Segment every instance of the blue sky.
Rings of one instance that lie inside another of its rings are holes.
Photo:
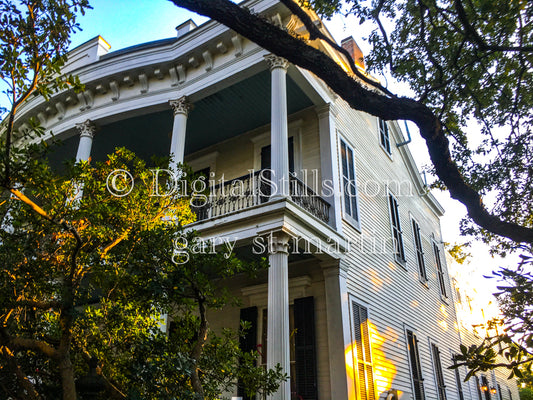
[[[207,19],[177,7],[169,1],[165,0],[89,0],[93,9],[87,10],[86,14],[78,19],[83,30],[74,35],[71,49],[98,35],[102,36],[112,47],[110,51],[114,51],[137,44],[154,40],[172,37],[176,35],[175,27],[189,18],[193,18],[198,25]]]

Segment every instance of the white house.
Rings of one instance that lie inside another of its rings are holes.
[[[266,252],[271,267],[255,280],[242,277],[227,283],[242,298],[243,309],[231,308],[210,316],[211,327],[230,326],[237,329],[240,320],[250,321],[253,327],[241,344],[247,349],[258,349],[263,356],[258,361],[272,367],[279,362],[292,378],[271,399],[329,400],[424,399],[453,400],[478,400],[460,389],[454,371],[447,369],[460,342],[439,223],[443,210],[422,181],[399,125],[353,110],[324,83],[309,72],[286,62],[213,20],[198,27],[190,20],[177,28],[178,36],[113,52],[103,38],[97,37],[71,51],[65,71],[77,74],[86,87],[84,93],[61,92],[45,103],[41,97],[32,98],[20,109],[17,127],[24,131],[27,118],[36,116],[44,127],[65,143],[59,158],[102,159],[117,146],[125,146],[147,159],[152,155],[173,155],[175,162],[186,161],[195,171],[202,171],[213,181],[210,201],[198,210],[198,221],[192,225],[205,238],[231,238],[242,253]],[[248,0],[245,5],[276,23],[302,30],[296,18],[276,0]],[[276,186],[265,192],[260,170],[269,169]],[[347,60],[323,43],[315,44],[343,64]],[[358,47],[350,37],[342,43],[357,54]],[[239,186],[240,193],[227,194],[229,189]],[[236,398],[243,397],[241,392],[228,394]]]

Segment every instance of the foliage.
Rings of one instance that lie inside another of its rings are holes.
[[[503,283],[498,288],[499,292],[495,293],[502,313],[502,317],[489,321],[486,329],[487,335],[481,344],[468,347],[461,345],[461,353],[458,357],[459,365],[466,365],[469,370],[468,378],[479,371],[486,371],[498,367],[504,367],[510,370],[510,377],[523,378],[530,375],[533,364],[533,274],[527,269],[532,263],[533,257],[522,256],[522,261],[515,270],[503,268],[492,274]]]
[[[10,186],[11,174],[11,152],[15,133],[20,139],[24,134],[19,126],[19,132],[15,132],[15,118],[20,105],[29,99],[32,94],[40,94],[47,98],[56,91],[70,89],[78,91],[84,87],[76,76],[61,74],[61,68],[65,63],[71,34],[80,28],[76,20],[78,14],[84,14],[85,10],[90,7],[87,0],[0,0],[0,77],[6,86],[3,91],[10,103],[10,109],[1,108],[0,113],[8,112],[1,125],[1,143],[0,165],[2,173],[0,181],[4,187]],[[28,131],[38,135],[42,133],[36,120],[31,119],[28,123]]]
[[[518,379],[518,381],[519,385],[523,385],[524,387],[529,389],[532,390],[533,388],[533,374],[531,371],[521,367],[522,377]]]
[[[519,390],[520,400],[533,400],[533,389],[529,387],[525,387],[527,388],[519,388]]]
[[[244,356],[238,347],[238,333],[228,330],[217,334],[209,329],[205,312],[234,304],[235,300],[224,287],[224,279],[243,272],[254,273],[262,264],[243,263],[227,250],[196,254],[190,249],[176,248],[176,237],[186,237],[192,245],[196,234],[183,232],[183,226],[196,219],[189,206],[189,199],[177,191],[166,196],[153,196],[156,186],[160,193],[165,193],[165,182],[153,181],[154,173],[129,151],[120,148],[104,162],[93,165],[87,162],[70,164],[64,177],[55,175],[46,163],[40,147],[32,146],[26,157],[13,160],[15,181],[24,184],[24,195],[33,202],[24,202],[14,196],[3,199],[1,210],[4,220],[0,235],[1,272],[0,291],[1,397],[57,399],[63,393],[63,399],[72,399],[74,380],[87,373],[87,362],[92,356],[98,359],[101,376],[105,377],[106,398],[171,399],[219,398],[222,391],[235,385],[237,378],[242,378],[253,392],[264,389],[272,391],[283,376],[279,370],[265,372],[255,367],[253,355]],[[118,170],[128,170],[133,181],[120,174],[115,183],[132,189],[128,195],[119,197],[110,193],[110,174]],[[162,314],[170,314],[177,328],[169,337],[160,329]],[[191,251],[188,262],[177,263],[174,255],[178,251]]]
[[[473,255],[469,253],[464,249],[469,245],[467,244],[460,244],[456,243],[452,244],[448,243],[445,243],[446,250],[457,263],[461,265],[469,260]]]
[[[308,2],[327,17],[339,11],[354,15],[370,29],[367,38],[373,49],[365,59],[371,70],[382,72],[387,71],[397,80],[408,84],[416,99],[432,109],[443,124],[447,135],[453,139],[453,156],[469,184],[481,194],[494,196],[493,212],[504,219],[528,226],[532,226],[533,174],[526,161],[533,148],[532,134],[533,116],[531,106],[533,98],[529,88],[533,83],[533,3],[519,0],[504,2],[481,0],[464,1],[408,0],[401,1],[383,0],[375,2],[328,0],[312,0]],[[482,232],[469,221],[463,221],[462,232],[479,235],[487,241],[493,240],[498,244],[497,251],[505,252],[513,244],[486,232]]]

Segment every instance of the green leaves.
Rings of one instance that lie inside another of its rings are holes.
[[[391,75],[395,80],[409,84],[411,96],[430,108],[441,122],[452,146],[452,155],[467,183],[484,197],[487,208],[503,220],[527,227],[533,227],[533,171],[530,167],[530,155],[533,151],[533,93],[529,88],[533,86],[533,3],[529,1],[454,0],[446,2],[434,0],[401,0],[364,1],[312,0],[299,3],[313,7],[320,14],[330,18],[334,13],[353,14],[359,21],[372,50],[365,57],[365,63],[371,72]],[[461,228],[463,233],[475,236],[493,245],[493,251],[502,254],[513,250],[515,244],[480,229],[469,220],[465,220]],[[434,186],[444,189],[442,182],[436,182]]]
[[[117,149],[104,163],[67,163],[63,176],[55,174],[46,163],[47,145],[34,145],[14,152],[14,180],[24,183],[24,193],[40,207],[48,218],[34,212],[33,208],[14,197],[6,198],[0,205],[0,215],[4,216],[4,224],[0,230],[1,277],[0,282],[0,314],[7,337],[28,339],[37,344],[45,344],[59,351],[63,338],[69,337],[68,349],[76,376],[86,374],[86,360],[92,356],[99,358],[103,375],[130,398],[153,399],[198,398],[191,384],[191,374],[199,368],[206,399],[219,398],[222,392],[234,386],[238,378],[249,379],[249,391],[272,391],[279,384],[281,374],[255,366],[256,355],[245,355],[238,349],[238,331],[225,329],[220,336],[207,329],[208,341],[204,344],[199,342],[203,330],[198,308],[219,309],[237,304],[238,300],[224,286],[227,279],[241,273],[254,273],[265,266],[261,261],[243,262],[229,248],[209,246],[207,253],[193,251],[199,236],[193,231],[185,232],[183,227],[196,219],[189,206],[190,199],[177,192],[166,196],[154,196],[155,189],[166,193],[165,182],[153,181],[153,171],[146,168],[145,162],[126,149]],[[35,388],[45,398],[55,398],[60,380],[55,361],[24,347],[14,349],[21,369],[35,378]],[[118,197],[110,188],[108,178],[118,170],[127,171],[131,180],[121,182],[132,187],[128,195]],[[176,237],[188,238],[188,262],[177,264],[174,258]],[[162,315],[167,315],[174,328],[168,337]],[[198,342],[200,347],[199,357],[192,357]],[[37,372],[33,372],[35,364],[45,362]]]

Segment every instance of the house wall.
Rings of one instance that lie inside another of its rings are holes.
[[[475,267],[468,262],[461,264],[457,263],[451,256],[447,255],[447,259],[454,288],[453,297],[457,314],[462,344],[468,347],[481,344],[487,333],[485,328],[489,319],[501,317],[501,313],[494,298],[483,293],[479,285],[479,280],[473,272]],[[501,395],[503,400],[519,400],[518,386],[515,378],[509,380],[510,370],[499,368],[494,370],[494,373],[488,372],[476,375],[486,375],[490,386],[496,388],[499,382],[501,388]],[[473,394],[473,399],[478,400],[476,382],[473,377],[467,384]],[[502,356],[497,356],[496,362],[506,364],[507,360]],[[492,396],[492,400],[499,400],[498,394]],[[497,332],[490,330],[488,334],[492,336]],[[462,368],[462,375],[466,376],[466,369]]]
[[[187,156],[185,160],[195,171],[208,167],[216,174],[211,179],[218,181],[223,177],[226,181],[249,174],[249,170],[259,170],[261,166],[260,159],[262,147],[270,144],[270,125],[260,127]],[[305,179],[302,170],[308,171],[307,183],[314,191],[321,178],[320,171],[320,161],[318,127],[318,121],[314,109],[307,109],[289,116],[289,137],[294,137],[295,171],[300,179]],[[312,171],[316,171],[314,179]]]
[[[291,307],[294,303],[294,299],[304,297],[313,296],[314,300],[317,367],[317,386],[319,399],[330,399],[329,358],[327,335],[326,310],[324,279],[316,259],[308,259],[289,263],[289,303]],[[263,328],[262,316],[263,310],[267,309],[268,293],[268,288],[265,277],[260,277],[255,280],[249,280],[241,276],[240,279],[230,281],[227,284],[233,295],[240,299],[242,308],[254,306],[258,307],[257,344],[263,344],[262,332]],[[216,332],[224,328],[238,329],[240,324],[240,307],[227,306],[223,310],[209,311],[208,318],[211,328]],[[231,399],[232,393],[225,394]]]
[[[360,230],[343,218],[343,233],[350,242],[356,244],[342,261],[348,270],[347,286],[348,292],[356,302],[367,307],[372,335],[374,373],[378,395],[385,399],[387,390],[392,388],[413,394],[405,331],[406,327],[418,336],[426,399],[437,399],[435,376],[429,343],[436,343],[440,350],[448,400],[458,399],[454,372],[445,368],[451,364],[451,351],[458,351],[459,339],[449,281],[447,274],[438,216],[422,193],[418,193],[415,183],[404,161],[405,155],[396,147],[396,143],[403,140],[393,124],[389,124],[392,155],[388,155],[380,145],[378,119],[372,116],[351,110],[343,100],[338,100],[336,105],[338,110],[336,124],[338,139],[343,138],[354,150],[360,217]],[[373,250],[368,242],[375,240],[380,244],[392,236],[387,190],[394,194],[398,202],[406,259],[405,266],[397,263],[389,247],[386,252]],[[412,215],[420,225],[428,282],[424,283],[420,279],[411,224]],[[432,243],[433,237],[440,249],[448,299],[441,298]],[[366,244],[361,248],[361,240],[367,240]]]

